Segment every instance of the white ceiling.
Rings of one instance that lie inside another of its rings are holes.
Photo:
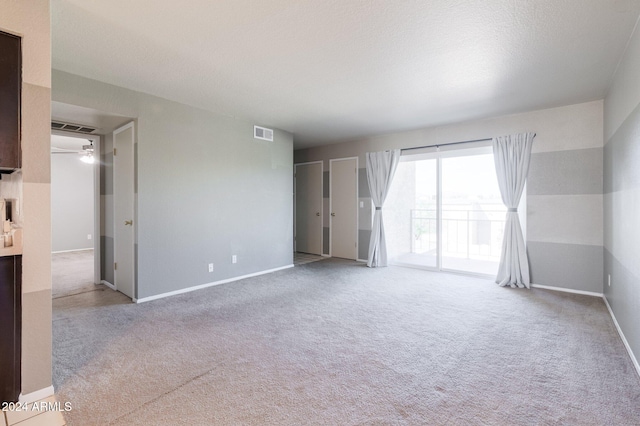
[[[151,0],[52,0],[53,68],[287,130],[294,133],[296,148],[334,142],[365,135],[384,133],[600,99],[604,97],[640,13],[640,0],[215,0],[165,1]]]
[[[57,135],[53,134],[55,135],[51,135],[51,148],[52,152],[68,151],[72,151],[83,152],[82,145],[90,145],[90,140],[83,136],[78,134],[78,137],[73,137]]]

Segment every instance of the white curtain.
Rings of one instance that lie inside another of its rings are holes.
[[[375,212],[369,247],[367,267],[376,267],[387,266],[387,253],[382,214],[382,209],[400,158],[400,150],[393,150],[373,153],[366,153],[366,164],[368,184],[373,202],[375,206]]]
[[[503,244],[498,274],[495,282],[501,286],[521,287],[530,288],[530,279],[527,253],[517,210],[527,177],[530,159],[531,149],[535,133],[523,133],[493,138],[493,151],[498,182],[503,202],[507,208],[506,221],[503,240]]]

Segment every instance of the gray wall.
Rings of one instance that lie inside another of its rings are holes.
[[[51,203],[52,225],[52,252],[88,249],[93,248],[94,228],[94,184],[93,171],[94,165],[81,162],[78,155],[66,154],[52,154],[51,165]],[[87,239],[88,235],[91,235],[91,239]]]
[[[293,141],[291,134],[276,129],[273,142],[253,139],[253,124],[265,124],[249,122],[54,70],[53,74],[53,100],[135,118],[137,123],[137,162],[136,166],[137,192],[137,298],[143,298],[212,282],[291,265],[293,249]],[[103,171],[105,183],[100,195],[105,199],[104,210],[110,210],[109,165]],[[108,249],[111,230],[106,222],[103,233],[104,247]],[[107,158],[112,151],[108,139],[104,144],[103,154]],[[215,263],[214,273],[208,273],[207,263]],[[232,255],[237,255],[238,262],[232,265]]]
[[[113,197],[113,133],[103,136],[101,146],[100,181],[100,217],[101,225],[100,240],[101,248],[100,253],[101,275],[101,279],[109,283],[114,284],[114,272],[113,268],[114,260],[114,250]]]
[[[640,273],[640,33],[636,30],[615,76],[614,81],[604,103],[605,130],[604,169],[604,293],[624,334],[627,341],[637,360],[640,353]],[[611,275],[611,286],[608,285],[608,275]]]
[[[356,156],[360,158],[360,200],[369,200],[364,157],[365,152],[486,138],[525,131],[537,132],[533,145],[527,199],[526,235],[531,267],[532,281],[536,284],[597,293],[602,293],[603,237],[602,225],[603,209],[602,178],[603,123],[603,101],[595,101],[575,105],[399,133],[374,136],[331,145],[295,151],[295,163],[323,160],[325,173],[329,170],[329,159]],[[366,257],[371,223],[370,202],[365,202],[359,216],[360,256]]]

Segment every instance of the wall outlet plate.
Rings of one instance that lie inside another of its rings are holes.
[[[209,272],[213,272],[214,270],[214,265],[213,263],[209,263],[208,266],[208,270]]]
[[[233,264],[237,263],[237,255],[232,255],[232,262]]]

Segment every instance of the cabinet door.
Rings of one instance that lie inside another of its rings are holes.
[[[20,111],[21,89],[21,38],[10,34],[0,32],[0,147],[0,169],[9,170],[20,168],[21,155],[20,150]]]
[[[20,360],[21,352],[20,348],[21,344],[21,256],[5,256],[0,258],[0,379],[0,401],[15,402],[18,398],[21,389],[21,364]]]

